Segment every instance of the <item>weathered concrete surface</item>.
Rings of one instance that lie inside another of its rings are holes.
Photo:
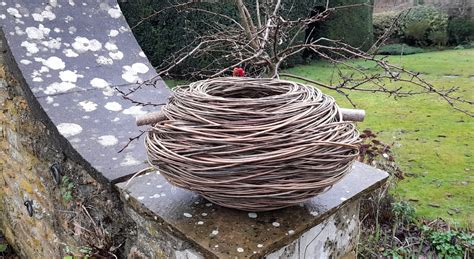
[[[251,213],[229,209],[214,205],[194,193],[180,189],[171,185],[157,172],[152,172],[135,178],[128,183],[121,183],[116,185],[123,191],[122,198],[130,207],[127,211],[132,214],[135,222],[137,222],[139,235],[152,236],[158,229],[165,230],[183,242],[188,244],[205,257],[234,258],[262,257],[286,246],[315,227],[321,224],[347,204],[355,204],[362,195],[375,189],[385,182],[389,174],[361,163],[355,163],[353,170],[339,182],[328,191],[300,205],[280,210],[267,212]],[[350,250],[355,247],[352,239],[354,230],[350,230],[355,222],[345,225],[339,225],[339,234],[345,235],[344,239],[352,241],[348,243]],[[172,255],[168,251],[169,244],[160,242],[161,250],[168,256]],[[351,218],[355,213],[353,209],[348,214]],[[344,212],[340,213],[332,221],[341,217]],[[332,228],[323,228],[328,232]],[[317,247],[312,250],[317,251]]]

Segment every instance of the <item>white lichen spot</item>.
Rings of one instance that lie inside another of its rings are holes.
[[[110,37],[116,37],[119,33],[119,31],[114,29],[110,30],[110,31],[108,35]]]
[[[97,109],[97,104],[91,101],[82,101],[77,104],[82,107],[82,109],[86,112],[91,112]]]
[[[95,88],[99,88],[100,89],[105,88],[109,86],[109,83],[103,79],[99,78],[93,78],[90,82],[91,86]]]
[[[40,13],[33,13],[32,16],[35,21],[42,22],[47,19],[48,20],[53,20],[57,17],[56,16],[51,10],[45,10]]]
[[[112,51],[117,51],[118,49],[117,45],[113,43],[109,42],[107,42],[104,46],[107,50]]]
[[[19,61],[21,62],[19,63],[26,65],[28,65],[32,63],[30,60],[23,59]]]
[[[54,102],[54,98],[50,96],[49,96],[45,98],[47,104],[50,104]]]
[[[65,137],[69,137],[80,134],[82,132],[82,128],[80,125],[73,123],[59,123],[61,124],[57,125],[57,130],[58,128],[59,133]]]
[[[188,218],[191,218],[193,216],[189,213],[183,213],[184,216]]]
[[[273,222],[272,225],[275,227],[279,227],[280,225],[281,224],[277,222]]]
[[[35,61],[41,62],[43,65],[51,69],[56,70],[61,70],[65,68],[65,63],[59,58],[55,56],[52,56],[45,60],[41,58],[35,58]]]
[[[198,220],[197,225],[203,225],[205,223],[203,221],[199,221]]]
[[[109,52],[109,56],[113,59],[115,60],[119,60],[123,59],[124,55],[123,52],[119,51],[115,51],[117,52]]]
[[[138,55],[142,57],[146,57],[145,53],[142,51],[140,51]]]
[[[142,196],[140,196],[136,198],[138,199],[136,200],[142,200],[146,197]]]
[[[65,49],[62,51],[65,56],[68,57],[76,57],[79,55],[75,52],[73,51],[75,50],[69,49]]]
[[[142,63],[134,63],[132,66],[132,70],[136,72],[136,73],[140,73],[143,74],[148,72],[149,71],[149,67],[146,65]]]
[[[119,32],[123,32],[121,33],[129,31],[129,29],[127,27],[123,26],[122,25],[119,29]]]
[[[141,164],[141,162],[133,157],[130,153],[127,153],[125,157],[121,163],[119,164],[122,166],[132,166]]]
[[[342,201],[346,201],[348,199],[344,197],[341,197],[340,200]]]
[[[33,77],[32,81],[35,82],[43,82],[43,79],[40,77]]]
[[[295,234],[295,231],[294,230],[290,230],[289,229],[288,234],[291,235]]]
[[[263,246],[263,244],[257,244],[258,249],[259,248],[262,248]]]
[[[60,49],[61,47],[61,38],[57,38],[55,39],[51,39],[46,41],[42,41],[41,44],[46,47],[52,49]]]
[[[129,115],[133,115],[135,116],[139,115],[143,115],[147,113],[146,111],[142,110],[142,106],[133,106],[124,110],[123,109],[123,114]]]
[[[25,30],[26,33],[28,38],[31,39],[36,40],[40,40],[44,38],[49,34],[50,30],[50,29],[45,27],[41,24],[39,24],[38,28],[34,27],[27,27]]]
[[[73,83],[69,82],[55,82],[51,84],[44,90],[44,93],[49,95],[52,94],[63,93],[68,91],[71,89],[75,88],[77,86]]]
[[[77,74],[77,72],[76,71],[66,70],[64,71],[60,71],[59,73],[59,77],[62,81],[69,82],[73,82],[73,83],[77,82],[77,79],[83,77],[83,75]]]
[[[114,102],[107,102],[104,106],[107,110],[114,111],[118,111],[122,110],[122,107],[120,103]]]
[[[101,49],[102,47],[102,45],[98,40],[94,39],[89,40],[89,38],[77,36],[79,37],[75,37],[75,41],[72,43],[72,47],[77,51],[80,53],[90,51],[97,51]]]
[[[11,8],[7,8],[7,11],[8,13],[16,18],[21,18],[22,16],[16,8],[9,7]]]
[[[24,41],[19,45],[25,48],[28,53],[34,54],[38,52],[39,52],[39,48],[38,48],[36,43],[31,43],[27,41]]]
[[[217,230],[213,230],[210,235],[213,236],[214,236],[218,235],[219,231]]]
[[[115,92],[115,90],[111,87],[105,87],[107,88],[103,89],[102,93],[104,94],[102,95],[109,96],[114,96]]]
[[[99,56],[96,58],[96,62],[101,65],[111,65],[113,64],[113,60],[110,58],[108,58],[104,56]]]
[[[17,35],[21,35],[20,36],[25,34],[25,33],[20,27],[16,26],[15,27],[15,32]],[[14,33],[12,32],[10,32],[10,35],[14,35]]]
[[[77,28],[73,26],[70,26],[68,29],[69,34],[73,34],[77,32]]]
[[[6,19],[6,15],[2,14],[0,14],[0,19]]]
[[[313,216],[317,216],[320,214],[316,211],[312,211],[309,213]]]
[[[64,20],[67,24],[68,23],[74,20],[75,19],[71,16],[69,15],[65,17]]]
[[[150,68],[146,65],[142,63],[135,63],[131,66],[123,66],[123,71],[122,78],[126,81],[130,83],[141,82],[141,80],[138,75],[139,74],[143,74],[148,72]]]
[[[151,196],[148,197],[151,198],[153,199],[154,198],[160,198],[161,197],[160,194],[155,194]]]
[[[241,253],[244,252],[244,249],[240,247],[238,249],[237,247],[237,252]]]
[[[117,7],[115,8],[111,8],[107,11],[109,15],[113,18],[119,18],[121,16],[121,12],[119,8]]]
[[[98,138],[98,142],[103,146],[112,146],[117,144],[118,143],[118,139],[115,136],[111,135],[103,135],[105,136],[101,136]]]
[[[251,218],[255,219],[256,218],[258,217],[257,213],[250,212],[249,214],[248,212],[248,217]]]

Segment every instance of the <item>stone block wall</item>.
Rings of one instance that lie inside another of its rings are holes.
[[[24,97],[16,79],[6,70],[5,66],[0,65],[0,172],[0,228],[6,237],[23,258],[41,254],[43,258],[62,258],[63,255],[72,253],[78,256],[90,255],[91,251],[101,251],[104,255],[108,252],[115,254],[123,253],[127,235],[133,239],[134,227],[129,218],[124,215],[117,194],[111,187],[98,182],[81,166],[69,159],[53,142],[51,138],[55,138],[43,123],[32,116],[31,109]],[[60,181],[59,186],[49,168],[56,163],[60,169]],[[24,202],[31,202],[32,215],[30,214]]]

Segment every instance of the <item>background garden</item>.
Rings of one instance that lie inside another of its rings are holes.
[[[392,179],[386,195],[368,197],[367,205],[362,209],[366,216],[360,251],[361,256],[414,256],[430,254],[442,257],[459,257],[472,255],[474,220],[473,212],[474,196],[473,180],[474,160],[474,121],[471,114],[462,113],[454,109],[439,96],[427,94],[393,98],[389,94],[354,91],[349,93],[351,101],[367,111],[366,121],[358,125],[364,134],[367,151],[360,159],[390,172]],[[419,1],[412,6],[404,9],[373,12],[372,5],[357,5],[352,8],[336,9],[329,18],[316,27],[308,37],[321,36],[342,41],[379,57],[386,55],[389,62],[419,73],[420,77],[441,88],[456,87],[459,95],[468,100],[474,100],[474,24],[472,6],[464,5],[449,9],[428,5]],[[130,1],[122,4],[122,8],[137,38],[150,61],[158,67],[162,62],[195,40],[196,36],[205,33],[207,23],[212,23],[206,14],[172,8],[164,12],[156,12],[170,7],[169,1]],[[350,69],[336,69],[334,62],[329,62],[308,52],[293,56],[284,64],[282,73],[289,73],[329,84],[352,72]],[[213,55],[201,55],[187,60],[166,74],[165,80],[170,87],[197,78],[191,76],[193,71],[213,65]],[[294,17],[310,15],[312,9],[327,1],[299,1],[283,1]],[[228,3],[201,3],[200,8],[234,17],[239,17],[232,1]],[[372,62],[355,59],[350,62],[359,69],[370,72],[379,69]],[[335,97],[341,106],[347,107],[351,106],[346,96],[326,90],[325,92]],[[331,6],[345,6],[366,3],[359,0],[330,1]],[[394,87],[404,82],[386,82]],[[372,44],[381,42],[380,47],[374,48]]]

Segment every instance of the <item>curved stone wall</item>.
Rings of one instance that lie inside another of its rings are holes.
[[[155,78],[156,74],[134,38],[116,2],[112,1],[35,1],[0,0],[0,30],[3,53],[0,59],[0,103],[2,111],[0,115],[0,228],[22,257],[60,258],[64,255],[71,254],[82,256],[97,253],[108,256],[112,254],[126,256],[133,245],[135,237],[135,223],[124,213],[123,206],[113,185],[147,166],[144,146],[136,143],[128,146],[123,152],[117,153],[139,130],[134,124],[135,116],[157,108],[153,106],[138,106],[121,97],[120,91],[126,92],[145,80]],[[132,95],[135,100],[164,102],[171,92],[158,77],[153,84]]]

